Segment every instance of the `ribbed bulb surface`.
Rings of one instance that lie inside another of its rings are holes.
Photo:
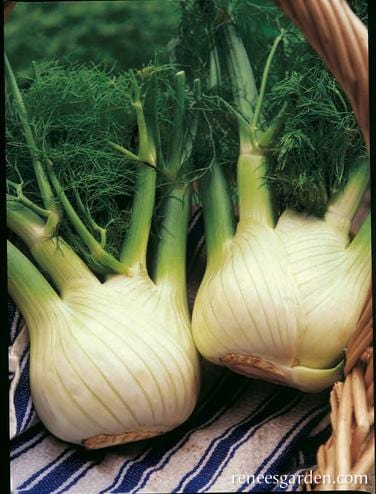
[[[29,322],[31,341],[31,384],[34,403],[40,418],[51,432],[61,439],[75,443],[82,443],[89,447],[99,447],[157,435],[176,427],[190,415],[196,403],[198,392],[198,361],[185,312],[176,308],[177,302],[167,298],[165,290],[157,287],[148,279],[117,277],[103,284],[90,288],[78,285],[70,287],[64,295],[62,302],[34,325]]]
[[[318,391],[330,385],[330,381],[339,377],[337,369],[329,372],[341,359],[343,351],[359,317],[369,287],[371,271],[370,243],[357,250],[349,248],[349,235],[329,221],[312,217],[286,210],[274,229],[256,222],[240,223],[233,239],[229,240],[223,250],[222,262],[208,270],[198,293],[194,308],[192,326],[195,342],[202,355],[210,361],[221,364],[234,363],[233,369],[248,374],[243,362],[248,362],[275,374],[275,380],[308,391]],[[257,377],[258,370],[253,370],[249,375]],[[323,373],[321,381],[318,371]],[[261,377],[269,377],[264,373]]]

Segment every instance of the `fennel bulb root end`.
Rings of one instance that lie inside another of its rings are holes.
[[[261,379],[295,388],[305,392],[321,392],[342,377],[343,360],[337,366],[330,369],[313,369],[302,366],[294,366],[290,367],[266,360],[257,356],[244,354],[230,353],[219,358],[221,363],[235,372],[252,378]]]
[[[160,435],[168,431],[161,427],[154,430],[147,429],[130,432],[128,432],[121,434],[100,434],[83,440],[82,445],[87,449],[97,449],[129,443],[152,438]]]

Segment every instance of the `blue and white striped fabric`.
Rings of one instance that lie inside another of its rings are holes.
[[[29,352],[28,333],[17,310],[10,301],[9,308],[10,340],[9,345],[11,460],[12,493],[23,494],[89,494],[174,492],[253,492],[295,490],[299,489],[298,481],[290,475],[300,473],[314,465],[317,447],[329,436],[328,393],[309,395],[294,390],[246,378],[203,362],[203,387],[201,399],[195,411],[188,421],[176,430],[152,440],[95,451],[90,451],[62,442],[50,434],[39,421],[33,408],[29,386]],[[272,484],[265,482],[252,483],[253,476],[279,475],[290,480]]]

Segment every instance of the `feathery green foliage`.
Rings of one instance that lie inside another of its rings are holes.
[[[140,70],[124,72],[116,75],[97,66],[72,65],[67,67],[54,62],[34,66],[35,77],[29,80],[22,92],[29,117],[42,157],[51,161],[56,174],[62,184],[67,195],[83,216],[88,227],[98,236],[95,224],[108,229],[106,249],[114,255],[118,252],[129,222],[135,185],[135,176],[140,166],[145,166],[126,157],[114,149],[110,142],[118,143],[135,153],[139,144],[136,117],[133,104],[135,76],[145,103],[145,115],[148,121],[152,120],[152,77],[157,79],[158,90],[155,100],[156,111],[158,115],[161,146],[160,155],[167,156],[173,124],[172,118],[175,105],[174,78],[176,70],[173,65],[147,66]],[[34,172],[30,164],[30,155],[12,97],[6,96],[7,162],[10,194],[15,194],[15,184],[22,184],[23,193],[41,207],[39,192],[34,179]],[[90,257],[63,214],[60,230],[70,243],[90,261]],[[162,162],[157,163],[158,184],[158,206],[162,204],[171,181],[163,172]],[[189,184],[196,176],[184,168],[184,176],[178,179]],[[155,224],[163,220],[157,205]],[[188,106],[193,104],[193,95],[187,92]]]
[[[283,104],[287,104],[283,125],[268,148],[271,155],[265,179],[273,188],[280,211],[288,206],[321,216],[325,212],[330,195],[338,190],[344,184],[356,158],[364,153],[362,138],[350,106],[342,91],[322,62],[305,41],[303,36],[273,3],[260,0],[193,0],[184,3],[180,35],[175,44],[176,57],[194,76],[198,75],[203,79],[208,77],[211,51],[215,42],[220,51],[223,41],[222,29],[229,19],[233,21],[247,50],[254,70],[256,86],[260,86],[263,68],[274,40],[279,33],[284,32],[282,40],[274,56],[267,83],[266,92],[262,109],[264,129],[273,121]],[[215,115],[215,121],[206,130],[206,138],[202,135],[202,147],[196,149],[196,155],[208,156],[208,149],[204,141],[214,135],[216,159],[225,165],[228,175],[234,175],[234,164],[237,154],[236,118],[227,105],[220,104],[218,99],[215,108],[206,109],[208,116]],[[230,84],[222,69],[219,92],[226,101],[231,101]],[[366,2],[360,0],[353,2],[353,7],[364,21],[366,14]],[[234,111],[240,111],[233,105]]]
[[[291,109],[280,134],[271,148],[275,158],[269,178],[276,187],[281,209],[287,206],[291,206],[297,209],[320,215],[325,213],[329,196],[343,186],[358,157],[364,153],[361,134],[347,101],[336,83],[317,58],[310,53],[301,58],[307,69],[300,72],[293,70],[289,76],[273,87],[270,99],[278,105],[284,99],[289,100]]]

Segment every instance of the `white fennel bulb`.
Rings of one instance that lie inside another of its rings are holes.
[[[224,243],[221,256],[209,265],[195,302],[192,325],[195,342],[202,355],[212,362],[228,366],[242,373],[256,377],[262,377],[309,391],[318,391],[328,386],[340,376],[344,348],[357,323],[369,289],[371,276],[371,261],[369,232],[362,241],[350,243],[347,231],[333,223],[330,213],[323,219],[308,216],[288,210],[282,214],[275,228],[252,220],[239,223],[235,235]]]
[[[30,379],[33,402],[40,418],[49,431],[61,439],[93,449],[149,438],[169,431],[184,422],[193,411],[199,393],[199,371],[198,354],[192,339],[186,289],[186,240],[190,206],[190,184],[180,180],[188,165],[196,123],[195,117],[189,120],[185,113],[186,95],[184,71],[175,74],[176,104],[169,156],[162,157],[157,114],[158,88],[155,72],[151,77],[152,105],[153,118],[145,118],[142,93],[133,73],[128,75],[134,96],[133,106],[137,117],[139,149],[137,154],[112,142],[106,156],[109,161],[120,152],[125,158],[124,168],[129,160],[137,165],[131,216],[118,258],[106,249],[107,230],[97,225],[77,193],[74,201],[68,196],[45,149],[41,154],[20,92],[10,66],[6,59],[7,70],[14,101],[14,112],[19,118],[14,125],[21,125],[34,169],[35,181],[43,207],[24,196],[21,184],[10,183],[13,194],[8,197],[7,224],[18,242],[25,245],[28,256],[8,240],[8,291],[23,315],[30,333]],[[151,224],[153,220],[158,167],[171,181],[161,186],[163,209],[159,211],[159,238],[156,247],[153,273],[149,274],[147,256]],[[81,251],[86,251],[89,264],[101,277],[96,276],[69,245],[55,232],[64,212],[69,231],[74,228]],[[98,170],[98,185],[100,189],[102,174]],[[100,235],[100,241],[95,238],[93,231]],[[147,89],[147,83],[143,82],[142,89]],[[111,190],[108,199],[111,208]]]
[[[261,128],[260,117],[267,79],[273,56],[283,35],[276,38],[266,63],[258,94],[246,51],[232,24],[226,23],[223,34],[228,74],[236,105],[239,124],[239,156],[237,166],[237,182],[239,222],[235,228],[232,212],[232,205],[222,169],[214,159],[210,172],[201,182],[201,195],[204,213],[208,260],[205,274],[195,302],[192,321],[193,336],[198,349],[206,359],[252,377],[257,377],[314,392],[324,389],[340,378],[346,345],[355,328],[370,288],[371,268],[370,217],[366,220],[353,240],[349,236],[350,226],[368,183],[368,160],[355,163],[346,186],[332,197],[324,217],[316,217],[286,209],[277,219],[269,185],[265,179],[272,141],[283,124],[286,104],[268,128]],[[214,47],[211,59],[211,85],[216,88],[219,80],[218,50]]]
[[[39,280],[42,300],[24,310],[31,341],[30,378],[33,400],[38,415],[49,430],[63,440],[94,448],[152,437],[172,429],[184,421],[191,413],[197,400],[199,368],[197,356],[190,333],[189,320],[185,311],[164,286],[157,287],[149,278],[118,276],[104,283],[85,279],[74,280],[66,287],[61,298],[43,292],[43,279]],[[9,254],[9,269],[12,273],[10,291],[17,282],[16,269],[24,277],[33,268],[25,257],[10,245]],[[38,297],[35,287],[32,297]],[[27,291],[23,300],[27,305]]]

